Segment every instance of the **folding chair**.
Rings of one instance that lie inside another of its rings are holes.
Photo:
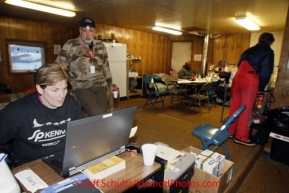
[[[144,108],[147,106],[145,105],[151,104],[154,110],[155,108],[155,106],[154,105],[161,102],[163,107],[165,107],[164,100],[164,98],[166,94],[165,90],[164,92],[160,92],[157,85],[154,80],[153,75],[145,75],[144,78],[144,85],[147,97],[147,101],[145,103],[143,107]]]
[[[222,82],[221,80],[216,80],[218,81],[213,82],[211,86],[211,88],[209,88],[208,93],[209,99],[212,103],[214,106],[215,108],[216,106],[215,102],[213,98],[216,94],[215,92],[217,88]],[[200,93],[205,95],[207,93]]]
[[[187,98],[189,101],[189,103],[185,111],[190,107],[192,103],[194,103],[194,107],[198,106],[200,110],[201,116],[202,114],[202,102],[206,102],[209,112],[210,110],[209,99],[208,92],[211,87],[212,83],[205,83],[196,94],[192,94],[187,96]]]
[[[176,108],[176,103],[173,102],[176,101],[180,103],[184,98],[186,93],[187,92],[185,88],[182,88],[184,87],[177,84],[177,80],[175,79],[174,78],[172,82],[172,79],[166,79],[165,82],[167,86],[166,94],[169,94],[171,97],[170,103]],[[176,96],[176,100],[175,98]]]
[[[243,105],[219,128],[211,125],[209,124],[203,124],[193,129],[192,133],[197,136],[201,138],[203,145],[202,149],[200,150],[205,150],[210,148],[211,144],[216,146],[212,149],[212,151],[216,151],[218,147],[222,146],[226,154],[226,159],[231,160],[233,160],[232,159],[227,148],[225,144],[225,141],[230,137],[230,133],[227,131],[229,127],[242,113],[245,109],[247,105]]]

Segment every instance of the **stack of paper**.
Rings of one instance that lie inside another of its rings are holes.
[[[126,167],[125,160],[122,159],[116,156],[114,156],[110,158],[99,163],[88,168],[84,170],[84,173],[92,180],[98,179],[102,179],[108,176],[125,168]]]
[[[169,164],[174,164],[176,163],[185,156],[185,153],[182,152],[174,149],[170,147],[163,145],[159,144],[158,146],[157,144],[157,149],[156,156],[157,156],[163,159],[168,161]]]

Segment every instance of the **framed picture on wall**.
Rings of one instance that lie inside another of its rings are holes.
[[[18,40],[6,39],[8,46],[9,64],[9,68],[11,73],[30,73],[34,72],[45,63],[45,42],[30,41]]]

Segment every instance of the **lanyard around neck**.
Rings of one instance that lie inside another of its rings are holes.
[[[80,36],[78,39],[80,43],[85,50],[87,54],[87,55],[90,59],[91,62],[93,62],[93,61],[94,57],[93,59],[94,54],[94,50],[92,47],[92,55],[91,53],[86,46],[85,46],[80,38]]]

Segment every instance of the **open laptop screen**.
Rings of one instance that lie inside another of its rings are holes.
[[[136,112],[136,107],[129,108],[101,115],[86,118],[79,120],[68,122],[66,142],[63,160],[63,166],[62,171],[66,171],[70,168],[79,166],[103,156],[116,150],[120,149],[120,147],[127,145],[129,138],[130,132],[132,127]]]

